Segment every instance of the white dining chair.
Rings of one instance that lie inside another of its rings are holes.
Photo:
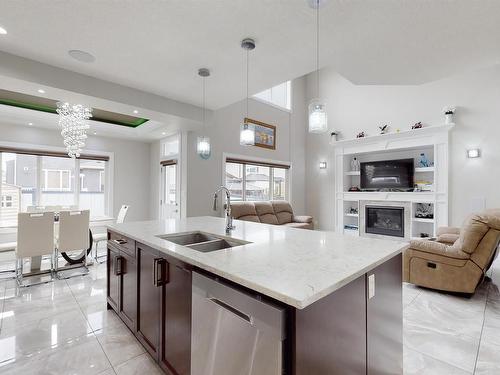
[[[57,278],[67,278],[75,276],[79,276],[87,274],[89,271],[87,267],[87,250],[89,247],[89,220],[90,214],[89,210],[82,210],[80,211],[61,211],[59,215],[59,233],[56,248],[56,255],[55,259],[56,269],[56,274]],[[62,272],[66,270],[59,271],[58,263],[59,253],[64,252],[70,252],[72,251],[83,251],[85,255],[84,255],[83,272],[78,274],[73,274],[70,276],[61,276]]]
[[[104,233],[98,233],[94,235],[93,236],[93,242],[95,245],[95,259],[98,263],[98,244],[103,241],[107,241],[107,234],[106,232]],[[116,222],[117,223],[119,224],[124,222],[128,212],[129,206],[127,205],[122,205],[118,214]]]
[[[54,212],[44,212],[42,213],[18,213],[18,219],[16,257],[16,280],[20,286],[26,286],[35,285],[47,282],[48,281],[39,282],[27,285],[23,284],[23,266],[24,258],[41,256],[46,255],[50,255],[51,263],[50,273],[51,277],[49,281],[53,281],[54,263]]]

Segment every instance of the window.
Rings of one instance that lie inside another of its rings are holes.
[[[231,191],[231,199],[235,201],[255,201],[278,200],[286,200],[288,197],[288,172],[289,166],[271,163],[265,163],[227,158],[225,165],[225,186]]]
[[[0,197],[0,227],[17,225],[17,212],[26,212],[29,206],[68,206],[75,205],[82,209],[89,209],[92,218],[108,215],[108,206],[106,190],[107,162],[109,157],[84,155],[79,159],[71,159],[62,153],[54,152],[43,152],[0,148],[0,166],[1,172]]]
[[[13,207],[13,197],[9,195],[3,195],[1,198],[1,207],[5,207],[5,208],[9,207]]]
[[[288,81],[261,92],[254,95],[253,97],[265,102],[287,110],[291,110],[291,81]]]

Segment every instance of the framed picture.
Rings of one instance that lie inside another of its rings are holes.
[[[243,119],[246,123],[253,124],[255,129],[255,146],[266,148],[274,150],[276,149],[276,126],[268,124],[255,120],[248,118]]]

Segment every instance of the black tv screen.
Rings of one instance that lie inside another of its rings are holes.
[[[383,189],[408,190],[412,189],[414,185],[414,159],[401,159],[399,160],[392,160],[368,162],[360,163],[360,186],[362,190],[379,190]]]

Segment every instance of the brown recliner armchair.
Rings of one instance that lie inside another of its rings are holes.
[[[500,209],[494,209],[478,214],[471,215],[460,229],[447,227],[439,229],[436,241],[424,240],[417,240],[411,241],[409,248],[405,250],[403,264],[403,277],[404,281],[421,286],[445,291],[465,293],[473,293],[497,255],[497,251],[500,239]]]

